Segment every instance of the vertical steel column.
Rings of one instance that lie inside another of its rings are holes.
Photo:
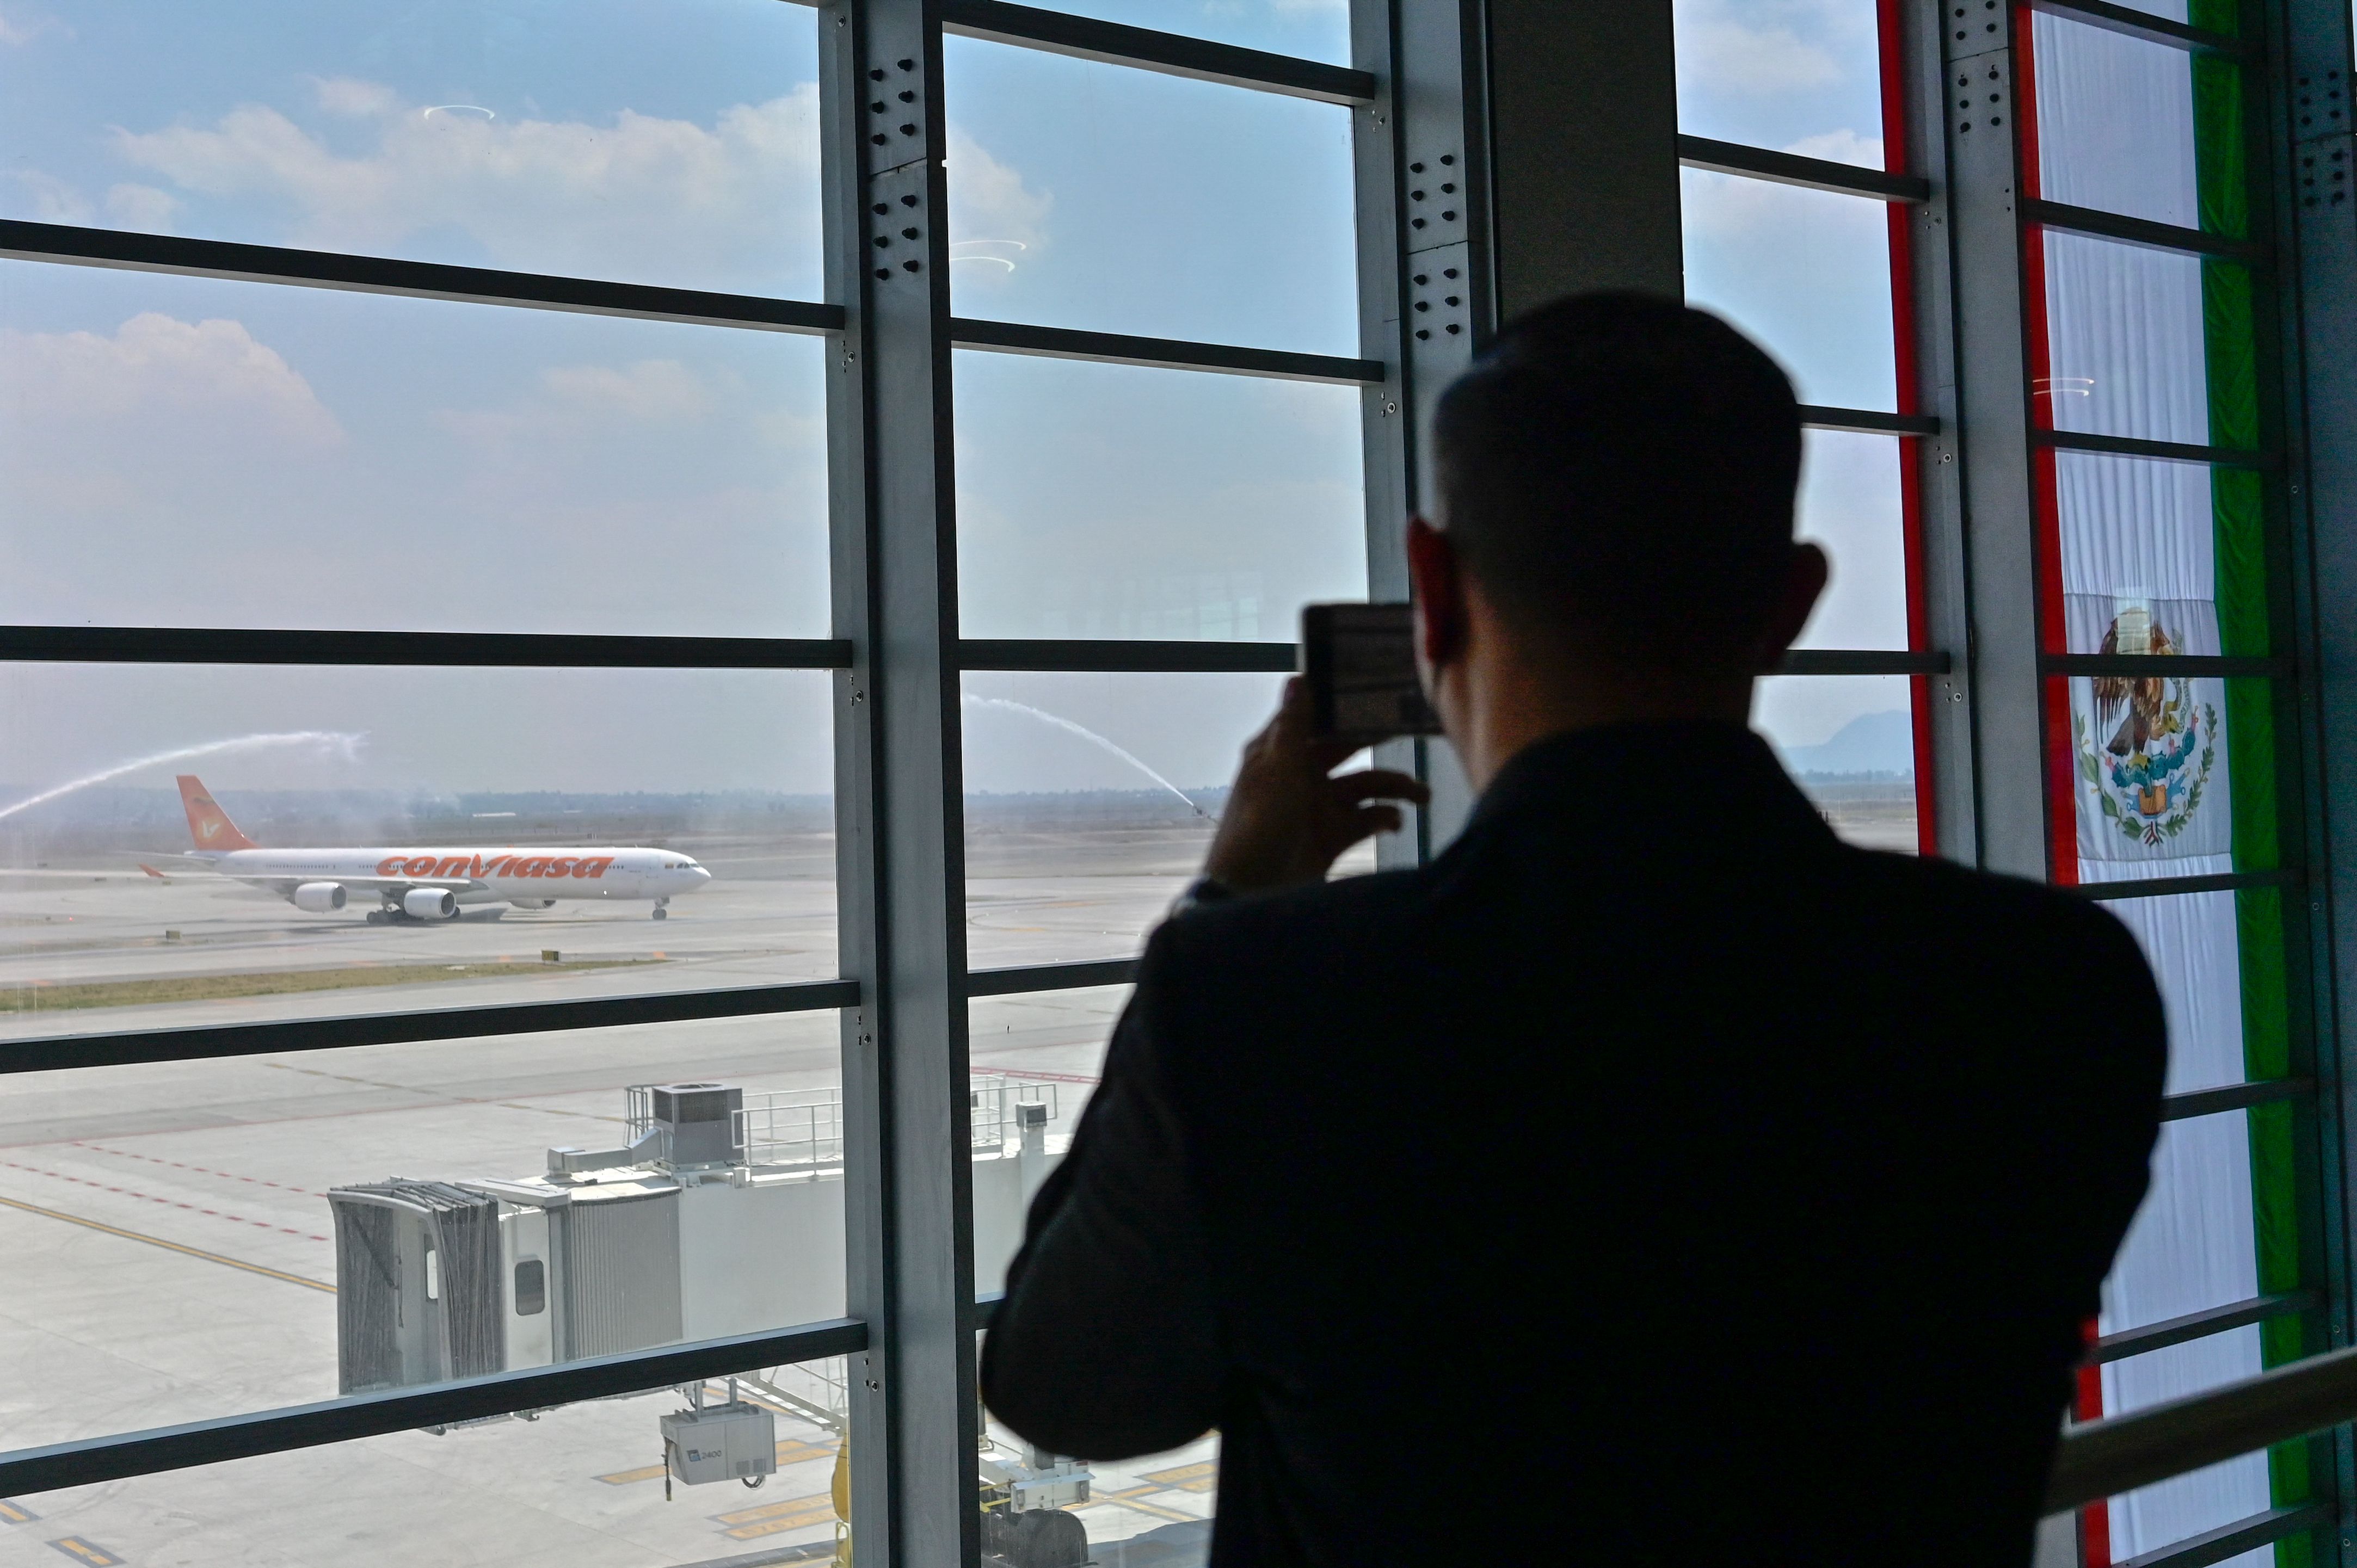
[[[1970,602],[1966,589],[1964,511],[1958,432],[1962,416],[1952,266],[1952,177],[1948,160],[1946,67],[1943,7],[1910,1],[1899,6],[1898,91],[1905,111],[1901,167],[1928,178],[1931,199],[1901,209],[1910,231],[1911,318],[1919,409],[1940,420],[1940,435],[1914,442],[1928,647],[1952,653],[1951,672],[1930,679],[1932,771],[1917,788],[1928,793],[1941,855],[1969,865],[1977,860],[1972,711],[1970,704]]]
[[[2307,920],[2320,1153],[2324,1158],[2325,1262],[2330,1278],[2330,1344],[2337,1348],[2352,1342],[2348,1284],[2352,1237],[2345,1138],[2357,1121],[2357,1083],[2339,1069],[2339,1045],[2357,1025],[2357,922],[2343,918],[2341,899],[2357,867],[2357,109],[2352,105],[2352,27],[2348,0],[2281,0],[2267,64],[2284,177],[2275,182],[2279,223],[2274,237],[2292,261],[2281,273],[2287,296],[2285,363],[2291,384],[2286,429],[2286,497],[2293,544],[2293,650],[2309,689],[2300,710],[2306,803]],[[2339,1513],[2331,1541],[2341,1564],[2357,1561],[2357,1447],[2345,1425],[2334,1434],[2332,1480]]]
[[[1394,365],[1404,430],[1396,435],[1405,508],[1430,504],[1421,445],[1432,401],[1502,319],[1571,292],[1607,287],[1636,288],[1683,297],[1673,34],[1669,0],[1395,0],[1388,72],[1377,62],[1379,5],[1359,0],[1353,20],[1361,62],[1387,82],[1394,123],[1396,321],[1380,321],[1368,306],[1369,354]],[[1447,746],[1434,742],[1423,749],[1436,800],[1423,824],[1426,853],[1437,852],[1458,829],[1471,805],[1470,792]],[[1361,152],[1361,213],[1373,199]],[[1385,349],[1374,346],[1378,330],[1393,334]]]
[[[846,1194],[852,1311],[871,1323],[871,1351],[853,1363],[854,1523],[861,1568],[974,1563],[979,1551],[974,1470],[978,1428],[974,1355],[959,712],[943,120],[940,21],[933,0],[834,0],[821,10],[829,291],[849,317],[830,371],[834,630],[854,642],[854,668],[837,678],[838,865],[843,973],[862,981],[864,1004],[845,1025],[845,1102],[853,1131]]]
[[[1940,29],[1943,70],[1940,103],[1948,171],[1946,203],[1954,312],[1953,403],[1963,435],[1957,439],[1964,569],[1969,594],[1963,686],[1974,734],[1974,861],[1984,867],[2043,880],[2048,875],[2047,816],[2037,608],[2037,561],[2025,338],[2012,7],[1994,0],[1970,0],[1967,5],[1918,5]]]

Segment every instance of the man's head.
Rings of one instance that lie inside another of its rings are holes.
[[[1446,714],[1452,662],[1469,660],[1526,685],[1578,687],[1604,696],[1603,717],[1741,712],[1751,677],[1770,664],[1798,630],[1825,578],[1823,554],[1792,539],[1802,435],[1791,382],[1766,354],[1723,321],[1666,299],[1617,291],[1569,297],[1516,319],[1441,399],[1431,444],[1437,474],[1438,525],[1415,524],[1409,543],[1422,621],[1420,650]]]

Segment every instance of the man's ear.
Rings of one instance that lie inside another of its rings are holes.
[[[1792,545],[1781,589],[1765,628],[1758,667],[1762,672],[1772,670],[1800,634],[1829,582],[1830,562],[1822,549],[1813,543],[1800,542]]]
[[[1450,662],[1462,653],[1468,627],[1464,581],[1454,542],[1419,515],[1409,520],[1405,543],[1413,596],[1417,660],[1427,673]]]

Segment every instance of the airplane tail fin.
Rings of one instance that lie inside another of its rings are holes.
[[[261,847],[242,834],[194,775],[182,775],[177,780],[183,800],[195,847],[199,851],[216,852],[255,849]]]

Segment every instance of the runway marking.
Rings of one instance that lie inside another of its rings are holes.
[[[1188,1490],[1196,1490],[1192,1486],[1186,1486],[1187,1481],[1210,1481],[1219,1476],[1219,1459],[1204,1459],[1201,1465],[1182,1465],[1177,1469],[1151,1469],[1138,1477],[1138,1481],[1158,1481],[1164,1486],[1182,1486]]]
[[[123,1563],[124,1560],[103,1548],[77,1537],[70,1536],[47,1542],[49,1546],[80,1562],[103,1568]]]
[[[0,1166],[22,1171],[197,1213],[320,1241],[330,1240],[329,1237],[232,1214],[225,1214],[186,1202],[156,1197],[135,1190],[6,1160],[0,1160]]]
[[[40,1516],[15,1500],[0,1498],[0,1522],[16,1524],[32,1521]]]
[[[715,1521],[725,1525],[740,1526],[769,1525],[767,1529],[756,1530],[732,1530],[726,1533],[741,1539],[748,1539],[757,1534],[773,1533],[808,1522],[796,1519],[793,1523],[781,1522],[790,1517],[809,1513],[815,1508],[819,1518],[833,1519],[834,1511],[831,1493],[811,1496],[712,1516]]]
[[[305,1196],[325,1197],[324,1194],[251,1176],[219,1171],[130,1151],[119,1150],[75,1140],[73,1146],[125,1158],[131,1158],[211,1176],[267,1187]]]
[[[1016,1068],[973,1069],[974,1076],[999,1076],[1049,1081],[1094,1085],[1102,1081],[1100,1077],[1046,1071],[1028,1070]]]
[[[174,1251],[185,1255],[334,1294],[335,1285],[145,1234],[0,1196],[0,1205]]]
[[[473,1106],[483,1105],[619,1123],[626,1122],[627,1118],[495,1100],[455,1099],[440,1095],[436,1090],[369,1079],[279,1062],[265,1062],[264,1066],[349,1083],[427,1097],[432,1106]],[[420,1106],[403,1109],[423,1109],[430,1107]]]
[[[1151,1485],[1113,1493],[1094,1493],[1087,1501],[1065,1506],[1073,1510],[1104,1504],[1113,1504],[1168,1520],[1176,1521],[1202,1522],[1198,1516],[1138,1500],[1144,1494],[1170,1489],[1158,1485]]]

